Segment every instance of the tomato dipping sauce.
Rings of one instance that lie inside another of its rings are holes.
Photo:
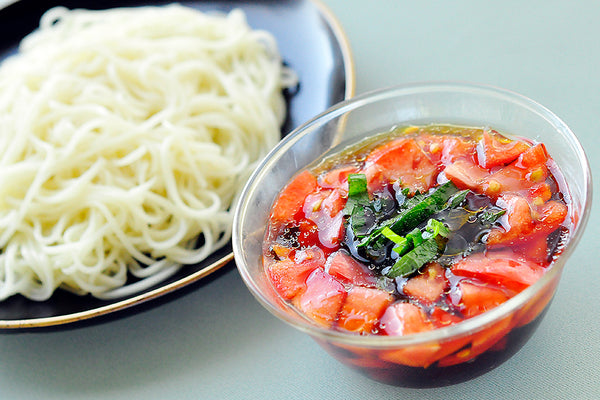
[[[366,140],[297,174],[280,193],[273,205],[263,245],[264,270],[277,293],[310,320],[329,329],[351,332],[357,335],[408,335],[449,326],[481,314],[505,302],[537,281],[562,251],[572,225],[564,178],[542,143],[508,137],[490,128],[465,127],[446,125],[403,126]],[[359,364],[371,363],[375,372],[386,373],[392,365],[417,370],[452,367],[474,360],[487,352],[505,349],[511,330],[522,335],[550,301],[552,290],[547,290],[535,303],[490,328],[448,343],[373,354],[360,354],[347,350],[346,357]]]

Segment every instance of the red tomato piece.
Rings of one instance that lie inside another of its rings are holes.
[[[536,231],[544,232],[549,234],[559,228],[563,223],[567,217],[568,213],[568,209],[565,204],[557,201],[549,201],[537,209],[537,219],[538,223],[536,226]]]
[[[464,158],[466,155],[468,159],[475,151],[475,145],[471,142],[461,137],[457,137],[449,136],[444,139],[443,143],[443,147],[441,159],[442,164],[447,165],[455,161],[460,158]]]
[[[510,316],[479,332],[474,334],[471,338],[467,337],[467,339],[472,339],[471,346],[465,348],[453,354],[451,354],[439,360],[438,365],[444,367],[460,364],[472,360],[486,351],[492,349],[497,343],[503,339],[510,330],[512,317]]]
[[[511,331],[513,315],[510,315],[491,326],[474,335],[471,348],[471,357],[474,357],[488,350],[495,349],[501,350],[506,343],[500,341]]]
[[[502,290],[482,284],[477,284],[462,279],[458,284],[461,295],[460,304],[461,312],[467,317],[473,317],[491,309],[505,302],[509,298]]]
[[[322,187],[331,189],[336,188],[340,190],[345,196],[348,191],[348,175],[356,173],[360,173],[358,167],[354,166],[346,166],[340,168],[334,169],[326,172],[322,174],[318,177],[318,184]]]
[[[307,265],[297,265],[293,260],[287,259],[286,259],[272,263],[267,269],[267,273],[276,291],[284,298],[288,300],[296,296],[305,286],[305,278],[315,269],[311,266]]]
[[[367,334],[372,332],[379,319],[393,300],[392,295],[380,289],[355,286],[349,291],[339,316],[338,323],[340,328],[353,332]]]
[[[419,306],[411,303],[397,302],[387,308],[380,320],[380,327],[385,334],[397,336],[406,335],[432,330],[434,326],[425,313]]]
[[[316,322],[326,327],[331,327],[334,322],[337,318],[338,314],[342,307],[347,295],[344,285],[328,274],[321,269],[315,269],[306,280],[306,289],[292,300],[293,304],[308,317],[312,319]]]
[[[516,167],[524,169],[532,169],[540,166],[541,165],[545,165],[549,158],[549,156],[544,144],[543,143],[539,143],[525,150],[518,158],[515,163]]]
[[[543,264],[549,262],[548,257],[548,247],[547,243],[548,235],[558,229],[563,223],[568,215],[568,209],[565,204],[557,201],[550,201],[538,207],[531,214],[535,216],[533,226],[526,235],[516,237],[510,241],[514,252],[526,256],[530,259]],[[488,236],[488,246],[493,247],[497,244],[501,244],[504,233],[496,229],[490,231],[491,242]]]
[[[307,170],[305,170],[294,178],[283,190],[275,202],[271,212],[271,220],[279,222],[295,220],[298,214],[302,209],[306,197],[317,188],[317,179],[312,173]]]
[[[358,286],[375,286],[377,282],[377,279],[368,268],[356,260],[345,251],[339,250],[330,255],[327,261],[326,267],[326,271],[340,281],[348,284],[352,284]]]
[[[451,164],[460,158],[468,158],[475,154],[475,146],[473,142],[463,137],[451,135],[426,135],[417,139],[417,142],[433,163],[439,165],[447,165]]]
[[[552,196],[552,191],[550,185],[546,182],[541,182],[536,184],[535,184],[529,188],[528,194],[528,198],[531,202],[531,203],[535,205],[539,205],[544,203],[550,200]]]
[[[559,228],[566,218],[568,214],[568,209],[565,204],[557,201],[550,201],[532,210],[527,200],[519,196],[506,195],[499,200],[498,205],[507,210],[507,214],[505,227],[501,228],[495,228],[490,231],[487,241],[488,246],[493,246],[501,244],[518,245],[528,242],[535,242],[540,246],[546,247],[545,242],[547,235]]]
[[[322,250],[316,248],[295,252],[295,259],[286,259],[272,263],[267,268],[267,274],[277,292],[284,298],[289,300],[295,297],[306,289],[306,279],[314,270],[324,268],[325,260]]]
[[[504,251],[489,251],[485,253],[477,253],[470,255],[456,263],[452,267],[452,272],[456,275],[476,278],[483,282],[497,285],[511,290],[520,291],[536,282],[544,273],[545,269],[542,265],[518,256],[508,250]]]
[[[448,311],[440,307],[436,306],[431,313],[431,319],[435,326],[439,328],[455,324],[461,322],[464,318]]]
[[[445,276],[445,270],[439,263],[431,263],[419,274],[409,279],[404,286],[403,290],[405,294],[426,304],[430,304],[440,299],[448,286],[448,281]]]
[[[298,225],[299,232],[298,237],[298,242],[301,246],[305,248],[315,246],[319,244],[318,228],[316,224],[312,221],[303,217],[299,222]]]
[[[342,195],[339,190],[331,189],[325,189],[310,194],[306,196],[303,208],[306,217],[311,219],[314,221],[320,214],[324,214],[329,217],[334,217],[345,207],[346,200]]]
[[[393,363],[415,367],[427,368],[436,361],[442,348],[439,343],[435,342],[420,345],[416,345],[401,349],[381,351],[379,356],[382,360]]]
[[[493,172],[482,184],[480,189],[487,195],[494,198],[503,193],[511,192],[516,193],[526,192],[534,185],[545,181],[548,176],[548,168],[546,164],[548,157],[545,147],[541,144],[529,148],[524,152],[512,163]]]
[[[497,205],[506,210],[506,217],[500,220],[503,221],[503,228],[493,228],[489,233],[487,241],[488,246],[500,244],[513,244],[520,241],[532,233],[535,227],[534,221],[532,217],[532,212],[528,202],[525,198],[514,195],[507,195],[502,197],[498,200]]]
[[[346,200],[341,194],[339,190],[331,189],[327,189],[310,194],[306,197],[303,209],[306,218],[314,222],[317,227],[319,240],[322,245],[328,248],[338,248],[343,236],[343,216],[341,212],[345,206]]]
[[[558,282],[559,277],[552,281],[525,304],[521,309],[517,311],[517,315],[515,317],[516,322],[514,326],[518,327],[523,326],[531,322],[540,315],[553,298]]]
[[[483,135],[477,146],[477,154],[479,165],[484,168],[490,168],[498,166],[502,166],[512,162],[518,158],[521,154],[530,147],[525,143],[517,140],[502,139],[495,135],[490,135],[486,130]]]
[[[471,340],[472,339],[468,336],[446,341],[440,344],[440,351],[437,352],[433,361],[438,361],[438,365],[442,366],[443,361],[442,360],[448,357],[453,357],[452,354],[458,351],[460,353],[466,346],[470,344]]]
[[[476,191],[478,191],[481,186],[490,175],[489,171],[481,167],[471,160],[465,159],[459,159],[444,168],[444,175],[460,189],[470,189]]]
[[[533,261],[543,265],[548,263],[548,255],[547,234],[532,234],[521,242],[511,246],[514,253],[521,255]]]
[[[420,307],[410,303],[395,303],[387,308],[380,320],[380,327],[385,334],[398,336],[422,332],[434,329],[434,326]],[[436,359],[436,354],[440,351],[441,347],[437,342],[413,346],[404,349],[384,351],[379,355],[381,359],[398,364],[406,365],[416,367],[426,367],[432,364]]]
[[[437,168],[430,160],[417,144],[415,140],[410,138],[403,138],[394,140],[375,149],[370,153],[365,162],[365,172],[371,192],[377,191],[385,184],[399,180],[402,182],[402,187],[408,187],[413,193],[417,191],[425,192],[434,185],[438,172]]]

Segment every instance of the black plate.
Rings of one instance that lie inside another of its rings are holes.
[[[249,1],[221,0],[217,1],[183,1],[179,3],[207,11],[228,11],[234,8],[241,8],[246,13],[248,22],[253,28],[269,30],[276,38],[284,61],[298,74],[300,83],[297,91],[288,94],[288,117],[282,130],[282,136],[332,105],[354,95],[354,69],[349,46],[343,31],[330,11],[318,0],[261,0]],[[186,266],[169,279],[136,295],[116,300],[101,300],[88,296],[78,296],[59,290],[47,301],[35,302],[18,295],[0,302],[0,333],[34,330],[50,330],[77,327],[84,324],[95,323],[140,310],[144,307],[152,307],[173,298],[187,290],[195,290],[208,280],[203,279],[225,266],[233,266],[231,245],[214,254],[202,263]],[[51,1],[21,0],[0,10],[0,60],[16,52],[17,46],[22,38],[37,27],[41,16],[47,9],[59,5],[71,8],[103,9],[108,8],[166,4],[171,2],[155,1]]]

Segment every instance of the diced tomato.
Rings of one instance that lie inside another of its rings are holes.
[[[333,189],[334,188],[338,188],[343,194],[347,194],[348,190],[348,175],[359,172],[359,168],[355,166],[347,166],[335,169],[326,172],[318,177],[318,183],[321,187]]]
[[[292,301],[294,305],[308,317],[312,319],[316,322],[326,327],[331,327],[335,320],[344,303],[347,293],[344,285],[328,274],[321,269],[315,269],[306,280],[306,290],[295,297]]]
[[[371,272],[368,268],[359,262],[344,250],[338,250],[330,255],[326,264],[326,271],[337,279],[344,283],[351,284],[358,286],[375,286],[377,282],[377,278]]]
[[[304,288],[306,278],[313,270],[312,266],[304,265],[303,267],[296,265],[294,261],[289,259],[283,259],[285,260],[278,261],[270,265],[267,270],[269,278],[278,293],[284,298],[290,300]]]
[[[443,147],[441,161],[443,165],[447,165],[455,161],[459,158],[469,157],[475,150],[474,144],[464,138],[449,136],[444,139],[443,143]]]
[[[530,170],[546,164],[549,158],[547,151],[543,143],[539,143],[525,150],[518,158],[515,163],[516,167]]]
[[[568,209],[565,204],[557,201],[549,201],[537,209],[537,218],[536,231],[544,232],[549,234],[559,228],[565,220],[568,214]]]
[[[441,367],[446,367],[456,365],[461,363],[466,362],[473,358],[470,346],[469,346],[453,354],[451,354],[439,360],[437,365]]]
[[[428,318],[424,311],[416,305],[409,303],[402,303],[398,302],[393,304],[387,308],[380,321],[380,328],[388,335],[399,336],[422,332],[434,329],[434,326]],[[435,361],[435,355],[441,348],[438,342],[413,346],[404,349],[385,351],[380,354],[381,359],[395,363],[417,367],[427,367]]]
[[[536,208],[533,214],[535,217],[533,227],[520,236],[514,238],[510,241],[514,252],[526,256],[530,259],[538,262],[542,264],[549,262],[548,257],[548,245],[547,243],[548,235],[558,229],[567,217],[568,211],[566,204],[556,201],[550,201]],[[504,243],[502,240],[505,233],[495,229],[490,232],[488,240],[488,247],[494,247],[498,244]]]
[[[548,176],[548,168],[546,164],[548,158],[544,146],[539,144],[528,149],[524,152],[513,162],[501,168],[494,172],[482,183],[481,188],[482,192],[493,198],[497,197],[499,194],[508,192],[517,193],[526,192],[534,185],[545,181]]]
[[[296,219],[297,214],[301,211],[306,197],[317,188],[317,179],[312,173],[307,170],[305,170],[294,178],[283,190],[275,202],[271,212],[271,220],[276,222],[289,221]]]
[[[425,135],[417,139],[418,144],[434,164],[439,165],[448,165],[460,158],[468,158],[475,153],[475,146],[472,141],[462,137],[453,135]]]
[[[322,249],[318,247],[314,247],[310,248],[302,249],[294,252],[294,260],[298,263],[305,263],[309,262],[316,263],[323,268],[325,264],[325,257],[324,253]]]
[[[483,135],[477,146],[477,153],[479,165],[484,168],[490,168],[498,166],[502,166],[512,162],[520,156],[525,151],[530,147],[525,143],[517,140],[501,139],[495,135],[490,135],[486,130]]]
[[[488,328],[476,333],[471,336],[472,341],[471,346],[465,348],[455,353],[441,359],[438,363],[439,366],[444,367],[455,365],[472,360],[493,347],[508,334],[511,328],[512,315],[496,323]]]
[[[425,192],[434,185],[438,172],[437,167],[433,164],[417,144],[415,140],[410,138],[403,138],[394,140],[375,149],[370,153],[365,162],[365,172],[366,173],[370,192],[378,191],[385,183],[401,180],[402,187],[408,187],[413,193],[417,191]]]
[[[343,234],[343,216],[341,212],[345,206],[346,200],[342,195],[339,190],[333,189],[325,189],[323,190],[309,194],[306,198],[303,208],[306,218],[310,220],[316,224],[320,243],[327,248],[337,248],[342,240]]]
[[[470,189],[476,192],[484,194],[495,200],[499,195],[508,193],[519,194],[525,194],[534,186],[543,183],[548,176],[548,167],[544,164],[538,164],[537,166],[525,169],[521,166],[520,161],[524,154],[531,150],[531,148],[520,155],[517,160],[512,163],[498,169],[494,168],[491,170],[484,168],[467,158],[462,158],[447,166],[444,170],[444,175],[460,189]]]
[[[397,364],[405,365],[413,367],[417,367],[426,368],[432,364],[437,360],[437,356],[442,348],[439,343],[435,342],[420,345],[416,345],[401,349],[381,351],[379,357],[383,360]]]
[[[518,327],[523,326],[531,322],[540,315],[553,298],[559,280],[556,278],[550,282],[524,305],[521,309],[517,311],[517,315],[515,317],[515,326]]]
[[[318,228],[316,224],[312,221],[303,217],[299,222],[298,225],[299,232],[298,237],[298,242],[303,248],[315,246],[319,244],[319,239]]]
[[[434,326],[425,313],[419,306],[411,303],[397,302],[387,308],[380,321],[380,327],[385,334],[395,336],[405,335],[432,330]]]
[[[439,328],[455,324],[461,322],[464,318],[448,311],[440,307],[436,306],[431,313],[431,319],[435,326]]]
[[[460,189],[470,189],[476,191],[478,191],[482,184],[490,175],[489,171],[481,167],[471,160],[465,159],[459,159],[447,166],[444,170],[444,175]]]
[[[547,235],[559,228],[567,216],[568,210],[567,206],[563,203],[556,201],[550,201],[540,206],[535,208],[535,212],[532,212],[530,205],[524,197],[507,195],[502,197],[498,202],[501,207],[507,209],[507,217],[506,228],[494,228],[490,231],[487,241],[488,246],[502,245],[523,245],[527,242],[535,243],[540,246],[546,247],[544,243]]]
[[[547,176],[547,170],[544,166],[540,166],[535,172],[528,172],[521,169],[515,168],[512,163],[507,166],[502,168],[489,176],[480,186],[480,191],[493,199],[504,193],[509,193],[522,194],[527,192],[534,184],[544,180]]]
[[[524,237],[522,242],[515,244],[511,247],[514,253],[521,255],[533,261],[545,265],[548,261],[548,253],[547,234],[532,234],[525,238]],[[489,246],[493,248],[494,246]]]
[[[302,208],[306,217],[311,220],[315,219],[310,217],[319,212],[323,209],[323,202],[332,191],[328,189],[326,190],[314,191],[306,196],[303,203]]]
[[[419,274],[409,279],[403,287],[403,292],[407,295],[420,301],[426,304],[432,303],[440,299],[444,293],[448,285],[448,281],[445,276],[445,270],[439,263],[431,263]]]
[[[512,314],[495,323],[491,326],[474,335],[471,348],[472,356],[481,354],[496,345],[500,339],[502,339],[510,331],[512,323]]]
[[[466,336],[450,340],[440,343],[440,351],[437,352],[433,361],[438,361],[438,365],[447,357],[451,357],[452,353],[461,352],[471,341],[471,337]]]
[[[529,188],[528,193],[528,198],[533,205],[540,205],[550,200],[552,196],[552,192],[551,188],[549,184],[545,182],[541,182],[536,184],[535,184]]]
[[[393,300],[392,295],[380,289],[355,286],[349,291],[339,316],[338,324],[341,328],[352,332],[369,334],[373,332],[373,329],[381,316]]]
[[[462,280],[458,285],[461,295],[460,303],[459,305],[463,314],[468,317],[473,317],[491,309],[505,302],[509,298],[502,290],[482,284],[477,284],[464,280]]]
[[[470,255],[456,263],[452,267],[452,272],[456,275],[476,278],[483,282],[494,284],[511,290],[520,291],[533,284],[543,275],[545,271],[544,267],[539,264],[516,255],[509,250],[501,251],[489,251],[485,253],[477,253]]]
[[[528,235],[534,230],[535,226],[530,207],[528,202],[524,197],[513,195],[505,195],[498,200],[497,205],[506,210],[506,216],[500,221],[505,221],[502,228],[493,228],[490,232],[487,241],[488,246],[500,244],[512,244],[521,240]]]
[[[324,267],[325,259],[321,249],[314,248],[295,252],[296,255],[294,260],[290,259],[286,259],[272,263],[267,268],[268,276],[277,292],[285,299],[290,300],[305,290],[307,277],[315,270]]]

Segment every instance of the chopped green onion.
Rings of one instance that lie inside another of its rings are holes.
[[[440,236],[446,238],[450,235],[450,231],[449,230],[443,223],[435,219],[430,219],[427,224],[425,228],[427,232],[431,233],[431,237],[435,237],[439,235]]]
[[[382,234],[382,230],[386,227],[399,234],[407,231],[413,229],[435,213],[443,209],[451,197],[458,192],[458,188],[450,181],[439,186],[432,192],[428,195],[416,195],[405,202],[403,205],[404,210],[397,215],[385,221],[380,228],[375,230],[357,246],[363,248],[371,247],[378,248],[382,247],[382,239],[386,239]]]
[[[397,234],[388,227],[384,227],[382,231],[382,235],[386,237],[388,239],[397,244],[403,243],[407,239]]]
[[[384,271],[385,275],[390,278],[402,277],[410,275],[415,272],[425,264],[437,257],[439,250],[438,244],[435,238],[430,238],[425,240],[420,244],[397,260],[393,266],[388,271]]]
[[[422,243],[424,239],[421,230],[417,228],[414,228],[413,230],[406,235],[407,240],[409,240],[415,247]]]
[[[356,205],[362,205],[364,206],[369,204],[369,198],[366,175],[364,174],[348,174],[348,197],[346,205],[344,211],[346,215],[351,215],[353,210]]]
[[[409,251],[412,247],[413,244],[412,241],[395,233],[388,227],[384,227],[382,233],[385,237],[397,245],[393,247],[392,251],[396,252],[397,254],[402,255]]]

